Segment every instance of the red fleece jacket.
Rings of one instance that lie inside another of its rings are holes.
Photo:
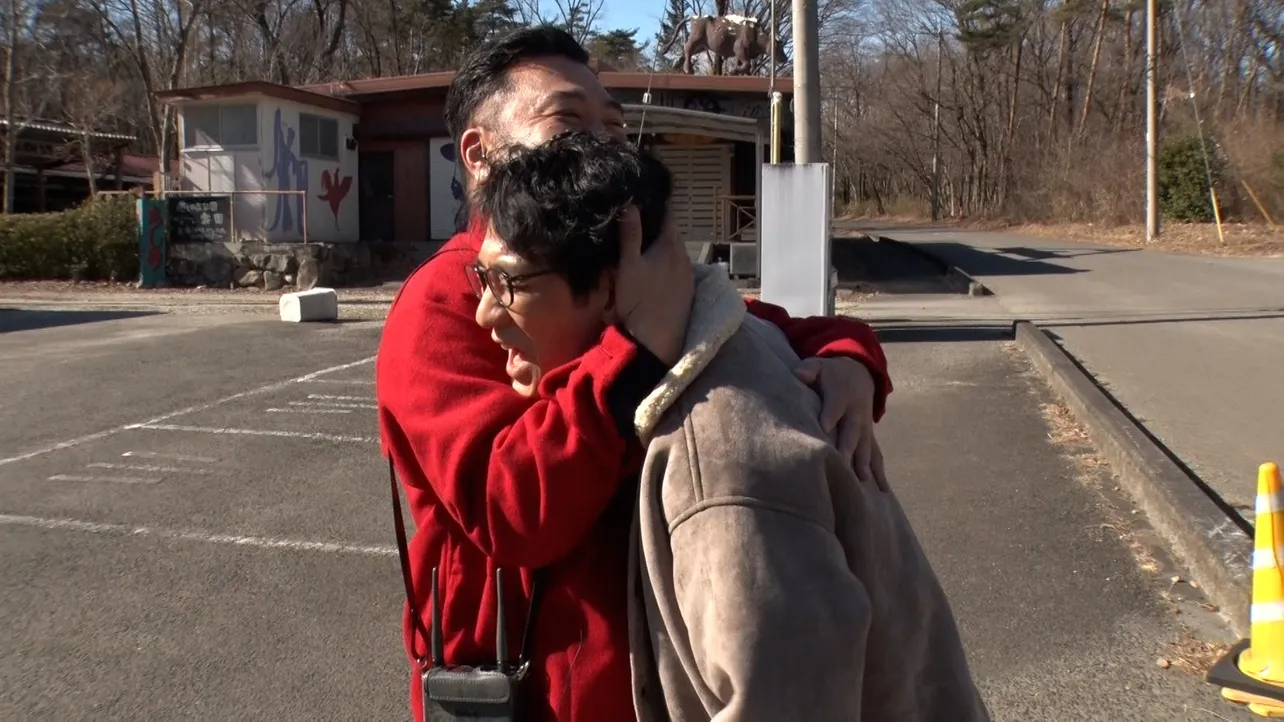
[[[521,639],[531,590],[530,569],[547,566],[544,596],[533,634],[532,719],[595,722],[632,720],[624,569],[632,507],[632,484],[641,450],[631,428],[634,409],[667,371],[662,363],[618,328],[607,328],[597,347],[543,380],[540,399],[533,402],[514,393],[505,372],[505,354],[473,320],[477,302],[465,275],[481,244],[479,234],[458,235],[409,277],[387,316],[376,364],[376,393],[383,451],[393,460],[417,529],[409,545],[417,608],[422,610],[424,628],[430,628],[431,568],[439,567],[445,654],[448,664],[492,663],[496,625],[494,568],[505,567],[506,624],[514,658]],[[800,356],[850,356],[867,364],[878,383],[876,417],[881,417],[891,385],[884,356],[871,328],[857,321],[833,318],[794,319],[777,306],[750,300],[748,311],[781,327]],[[408,610],[403,613],[403,632],[411,658],[426,655],[428,642],[412,632]],[[423,718],[418,676],[411,677],[411,705],[415,721]]]

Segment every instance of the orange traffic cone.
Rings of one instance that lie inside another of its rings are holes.
[[[1264,463],[1259,468],[1253,563],[1252,605],[1250,611],[1250,644],[1239,656],[1236,665],[1241,673],[1257,681],[1278,689],[1284,698],[1284,489],[1278,467],[1273,463]],[[1222,693],[1227,700],[1248,704],[1249,711],[1265,717],[1284,717],[1284,701],[1224,687]]]

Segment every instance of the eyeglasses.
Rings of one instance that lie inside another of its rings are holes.
[[[489,289],[492,295],[500,305],[506,308],[510,307],[514,299],[514,285],[535,278],[556,273],[555,269],[549,269],[517,275],[511,275],[500,269],[488,268],[482,265],[480,261],[476,261],[471,265],[468,277],[473,291],[480,300],[485,290]]]

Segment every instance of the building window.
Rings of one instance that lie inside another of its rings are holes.
[[[300,155],[304,157],[337,161],[339,153],[338,128],[338,120],[304,113],[300,113],[299,129]]]
[[[253,104],[237,104],[233,105],[204,105],[190,106],[183,109],[184,148],[212,147],[239,147],[256,146],[258,142],[257,106]]]

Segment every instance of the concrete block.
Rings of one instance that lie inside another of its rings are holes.
[[[338,303],[336,290],[328,288],[314,288],[312,289],[282,295],[279,304],[281,320],[287,322],[300,322],[333,321],[338,319]]]

